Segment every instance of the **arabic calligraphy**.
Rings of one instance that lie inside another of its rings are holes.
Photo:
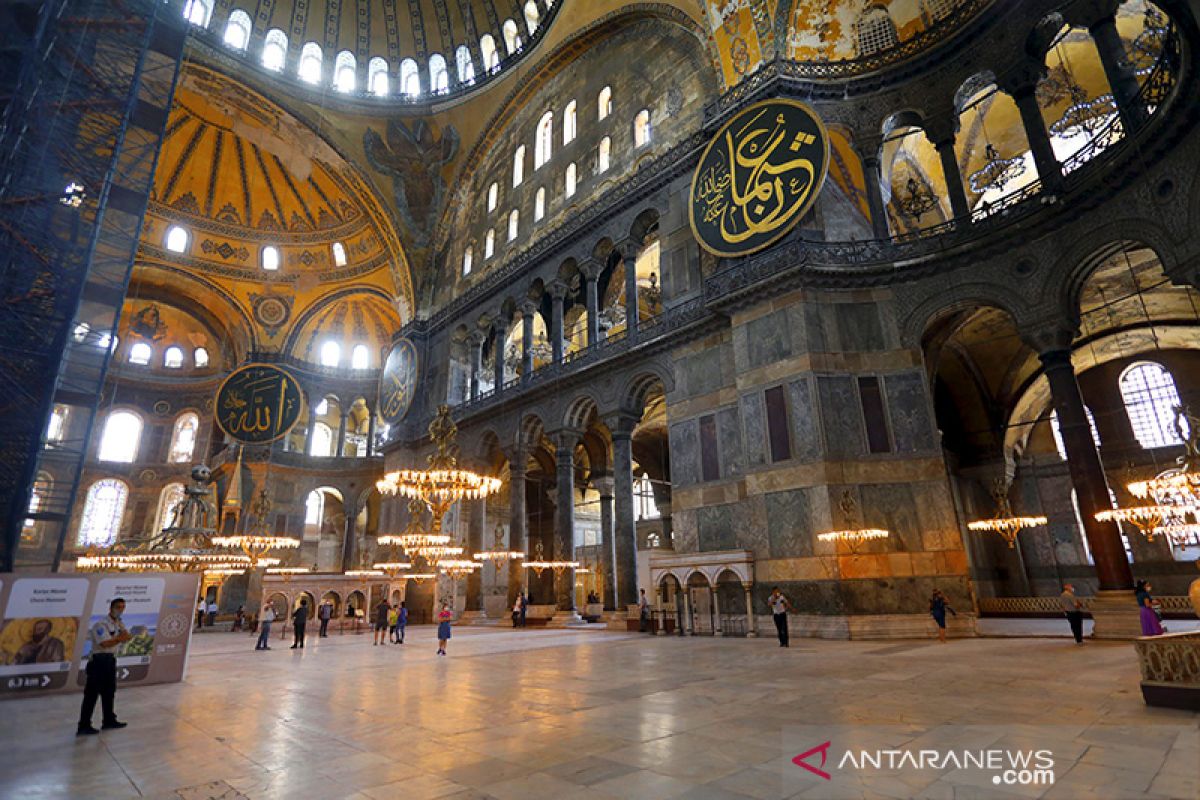
[[[716,255],[729,257],[749,254],[770,245],[792,229],[816,200],[828,168],[828,137],[822,122],[807,105],[792,100],[774,99],[751,105],[727,122],[708,145],[693,176],[689,210],[693,232],[703,248]]]
[[[266,444],[286,435],[299,419],[301,411],[301,389],[295,378],[285,370],[269,364],[248,364],[237,369],[228,376],[218,389],[215,404],[215,420],[222,431],[236,441],[247,444]]]
[[[412,405],[418,372],[417,352],[414,344],[408,338],[402,338],[396,342],[386,359],[380,378],[379,399],[380,414],[387,424],[392,425],[402,420]]]

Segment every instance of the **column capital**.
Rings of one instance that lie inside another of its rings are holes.
[[[1097,25],[1114,19],[1120,4],[1121,0],[1076,0],[1062,8],[1063,20],[1074,27],[1084,27],[1090,29]]]
[[[547,291],[555,301],[561,301],[568,296],[571,290],[569,285],[565,282],[561,280],[553,280],[547,287]]]
[[[624,238],[614,243],[613,248],[623,259],[632,258],[636,253],[638,246],[636,242],[630,238]]]
[[[611,435],[614,440],[618,438],[627,439],[631,438],[634,429],[640,420],[640,415],[627,411],[619,411],[601,416],[602,420],[609,430]]]
[[[588,259],[579,265],[579,270],[586,280],[590,282],[598,280],[605,266],[604,262],[594,259]]]
[[[551,431],[545,431],[545,436],[556,445],[556,454],[567,453],[573,457],[574,449],[581,441],[583,436],[583,431],[568,427],[564,427]]]
[[[595,473],[590,476],[589,480],[592,486],[602,498],[612,498],[614,489],[614,479],[612,475],[606,473],[596,474]]]
[[[538,310],[538,304],[531,300],[528,299],[521,302],[518,307],[518,308],[523,318],[531,318]]]
[[[468,334],[467,339],[468,343],[474,348],[481,348],[486,339],[486,333],[482,330],[476,329]]]
[[[1034,95],[1038,83],[1047,71],[1044,63],[1025,58],[997,77],[997,86],[1004,92],[1012,96],[1014,100],[1021,100]]]
[[[871,163],[877,165],[880,163],[880,150],[882,146],[882,137],[876,136],[871,136],[865,137],[859,136],[854,140],[853,149],[863,163]]]
[[[1023,342],[1035,351],[1044,360],[1050,354],[1057,352],[1065,352],[1069,355],[1072,343],[1078,334],[1078,326],[1065,320],[1058,320],[1039,325],[1030,326],[1019,333]]]
[[[501,451],[509,463],[509,469],[510,473],[523,475],[526,471],[526,463],[528,456],[528,452],[523,445],[514,445],[507,447],[502,447]]]
[[[924,122],[922,129],[927,140],[937,148],[954,145],[959,126],[958,116],[948,109],[932,115],[930,119]]]

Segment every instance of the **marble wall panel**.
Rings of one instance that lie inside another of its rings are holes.
[[[669,444],[671,456],[671,478],[674,485],[681,488],[693,485],[699,481],[700,467],[699,432],[698,419],[693,418],[670,425],[669,433]]]
[[[833,458],[850,458],[865,454],[865,436],[860,405],[852,377],[841,375],[823,375],[817,377],[817,382],[820,413],[827,453]]]
[[[743,447],[747,468],[752,469],[767,464],[765,406],[763,393],[757,390],[740,396],[740,411],[743,430]]]
[[[891,422],[895,451],[899,453],[912,453],[936,450],[936,435],[930,411],[930,403],[925,386],[924,372],[913,371],[885,376],[884,380],[887,406]]]
[[[764,496],[764,503],[769,557],[774,558],[785,558],[808,557],[814,555],[815,525],[813,519],[814,494],[819,488],[803,488],[794,490],[769,493]]]
[[[735,549],[736,543],[733,522],[734,503],[724,505],[700,507],[697,512],[698,550],[703,552]]]
[[[718,444],[721,462],[720,469],[721,478],[733,478],[744,474],[746,467],[742,447],[741,426],[737,408],[732,406],[719,409],[716,414]]]
[[[792,449],[794,459],[803,462],[817,460],[821,454],[821,435],[816,403],[814,399],[812,382],[807,376],[788,384],[788,389],[790,404],[790,419],[793,431]]]
[[[747,357],[749,366],[753,368],[783,360],[791,356],[792,352],[787,313],[783,311],[777,311],[752,320],[745,325],[747,340]]]
[[[878,306],[874,303],[840,303],[835,306],[841,350],[855,352],[875,351],[885,349],[886,345]]]

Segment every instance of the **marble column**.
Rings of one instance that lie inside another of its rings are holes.
[[[494,387],[494,392],[499,393],[505,381],[504,369],[505,365],[505,348],[507,332],[506,320],[502,318],[493,323]]]
[[[719,599],[719,595],[716,585],[710,587],[712,602],[712,609],[714,624],[714,636],[719,637],[723,637],[724,633],[721,618]]]
[[[752,638],[757,637],[755,615],[752,592],[752,583],[742,583],[745,594],[747,637]]]
[[[1116,27],[1115,14],[1107,14],[1091,24],[1089,29],[1097,48],[1104,71],[1126,131],[1136,130],[1146,118],[1146,110],[1139,101],[1140,90],[1136,76],[1128,64],[1128,55]]]
[[[305,438],[305,455],[311,455],[312,451],[313,439],[314,432],[317,421],[317,415],[315,409],[315,404],[310,402],[310,410],[307,428]]]
[[[636,335],[639,325],[639,310],[636,265],[636,248],[632,242],[625,242],[618,247],[624,258],[624,284],[624,300],[626,312],[626,335],[630,337]]]
[[[1054,153],[1041,110],[1036,97],[1036,82],[1029,82],[1012,87],[1010,92],[1017,106],[1038,173],[1044,190],[1054,190],[1060,188],[1062,183],[1062,169]]]
[[[613,444],[614,538],[614,562],[616,607],[619,612],[638,602],[636,537],[632,467],[632,432],[637,420],[631,415],[620,415],[608,421]]]
[[[1100,590],[1130,590],[1133,586],[1132,574],[1116,522],[1097,522],[1094,513],[1112,508],[1106,478],[1100,457],[1094,442],[1071,358],[1069,345],[1043,350],[1039,353],[1050,387],[1053,404],[1056,411],[1072,484],[1076,492],[1081,520],[1092,553]]]
[[[509,525],[509,550],[527,553],[526,485],[526,453],[521,448],[508,453],[510,478],[509,495],[510,520]],[[521,559],[509,561],[509,574],[507,606],[511,609],[516,600],[517,595],[524,587],[526,570],[521,564]]]
[[[926,131],[926,137],[934,146],[939,158],[951,207],[952,216],[956,219],[967,219],[970,214],[970,207],[966,195],[963,181],[955,149],[955,135],[953,122],[939,126],[930,126]]]
[[[868,154],[859,154],[864,173],[864,180],[873,235],[876,239],[885,239],[890,238],[889,226],[881,190],[880,163],[876,148],[872,147]]]
[[[357,561],[358,557],[356,537],[356,526],[357,516],[351,500],[345,519],[345,523],[342,553],[342,571],[358,568]],[[343,496],[349,499],[353,496],[345,493]]]
[[[599,495],[600,507],[601,541],[601,577],[602,597],[605,611],[616,611],[616,601],[614,575],[615,552],[614,554],[613,505],[614,492],[612,475],[593,476],[592,483]]]
[[[598,281],[604,265],[597,262],[589,262],[580,267],[585,279],[585,294],[587,325],[587,345],[593,348],[599,341],[599,309]]]
[[[480,498],[464,502],[468,505],[467,547],[470,552],[475,553],[483,549],[483,540],[486,517],[486,499]],[[467,576],[466,595],[466,612],[476,612],[476,616],[481,616],[484,609],[482,587],[482,569],[473,571]]]
[[[366,456],[370,457],[375,454],[376,417],[374,409],[368,407],[368,430],[367,437]]]
[[[349,409],[341,411],[339,426],[337,434],[336,447],[334,455],[339,457],[344,456],[345,440],[347,429],[347,422],[349,414]]]
[[[522,371],[521,378],[522,382],[527,382],[532,378],[534,361],[532,351],[532,347],[534,335],[534,316],[537,306],[531,301],[525,301],[520,307],[522,318]]]
[[[468,338],[468,345],[470,349],[470,370],[469,399],[474,400],[478,399],[480,387],[480,381],[482,370],[482,350],[485,339],[484,334],[480,331],[473,331]]]
[[[556,484],[554,560],[574,561],[575,549],[574,476],[574,451],[580,435],[574,431],[562,430],[551,435],[556,443]],[[575,608],[575,569],[567,569],[554,573],[554,587],[557,607],[559,611],[573,612]]]
[[[548,290],[552,300],[552,315],[550,336],[552,351],[552,360],[555,365],[563,362],[565,348],[564,337],[564,312],[565,300],[569,292],[569,288],[563,281],[554,281],[549,285]]]

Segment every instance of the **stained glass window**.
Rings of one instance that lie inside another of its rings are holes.
[[[128,489],[125,483],[116,479],[103,479],[93,484],[88,491],[83,511],[78,540],[81,546],[108,546],[115,542],[118,534],[128,495]]]

